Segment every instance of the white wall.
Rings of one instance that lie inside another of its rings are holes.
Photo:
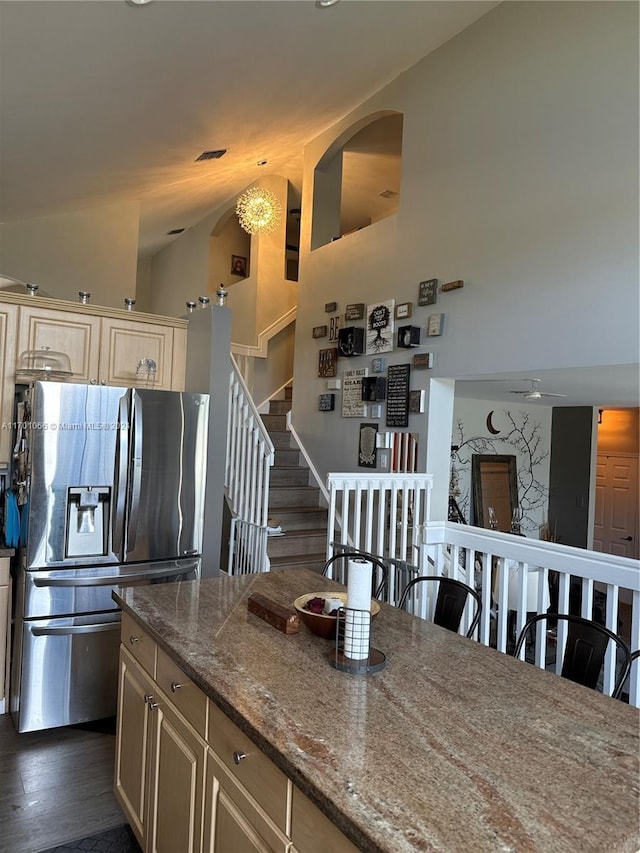
[[[91,304],[123,308],[125,296],[135,298],[138,240],[139,206],[136,202],[0,225],[0,270],[2,274],[37,284],[56,298],[77,300],[79,290],[91,292]]]
[[[434,371],[412,371],[411,388],[428,387],[428,377],[450,377],[553,368],[637,362],[639,333],[638,284],[638,5],[627,3],[515,3],[504,3],[421,62],[308,145],[305,155],[293,421],[320,472],[354,470],[360,420],[340,418],[339,393],[335,413],[317,413],[317,399],[327,382],[317,376],[317,353],[327,340],[312,340],[311,327],[325,323],[324,304],[335,299],[341,312],[347,303],[391,299],[414,302],[412,323],[425,329],[429,312],[445,313],[444,334],[418,350],[435,352]],[[403,111],[403,177],[398,215],[310,252],[313,168],[335,139],[363,117],[381,110]],[[437,306],[416,308],[419,281],[464,279],[464,289],[438,295]],[[425,459],[426,416],[411,415],[408,430],[420,433],[421,459]],[[371,358],[339,360],[340,367],[370,367]],[[397,350],[388,355],[388,363],[410,361],[410,354]]]

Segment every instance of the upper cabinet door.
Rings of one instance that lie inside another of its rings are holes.
[[[100,381],[110,385],[119,385],[149,387],[164,390],[172,390],[173,328],[169,326],[159,325],[132,320],[103,318],[102,323],[102,341],[100,365]],[[151,363],[155,364],[155,382],[148,370]]]
[[[70,381],[79,382],[96,382],[98,378],[98,367],[100,347],[100,318],[79,312],[60,311],[34,307],[20,307],[18,343],[16,358],[24,351],[47,347],[54,351],[64,352],[69,355],[73,375]]]

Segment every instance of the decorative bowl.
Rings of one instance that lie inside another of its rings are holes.
[[[314,613],[304,608],[311,599],[316,598],[341,602],[342,606],[346,606],[347,592],[325,591],[327,592],[313,592],[302,595],[295,599],[294,607],[301,620],[311,632],[325,639],[335,639],[337,616],[323,613]],[[371,603],[371,615],[373,620],[380,610],[380,604],[372,598]]]

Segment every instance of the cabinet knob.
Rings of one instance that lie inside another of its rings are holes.
[[[150,694],[145,694],[143,698],[145,703],[145,704],[149,704],[153,699],[153,696]]]
[[[131,645],[133,645],[138,642],[139,642],[140,638],[136,636],[130,636],[129,640]]]
[[[183,687],[184,686],[180,683],[172,682],[171,685],[171,691],[174,693],[179,689]]]
[[[247,754],[243,752],[239,752],[235,751],[233,754],[233,760],[236,765],[239,765],[241,761],[247,758]]]

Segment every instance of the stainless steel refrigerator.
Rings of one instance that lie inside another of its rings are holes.
[[[200,394],[35,381],[19,398],[13,479],[21,507],[23,539],[17,576],[10,709],[19,732],[99,719],[115,714],[120,614],[110,594],[115,585],[183,581],[198,578],[202,548],[209,396]]]

